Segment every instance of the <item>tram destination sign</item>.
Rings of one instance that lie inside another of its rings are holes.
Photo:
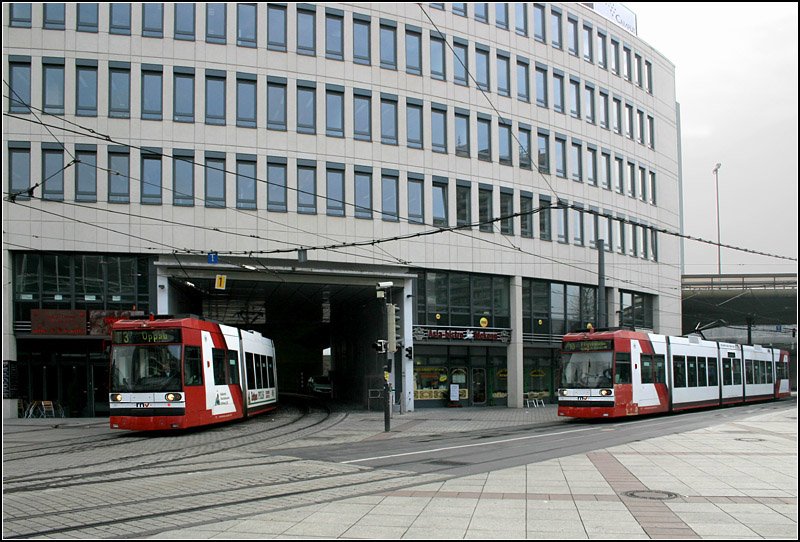
[[[567,352],[583,352],[594,351],[613,350],[613,340],[587,340],[585,341],[564,341],[562,344],[562,351]]]
[[[114,331],[112,340],[116,344],[132,344],[165,343],[181,343],[181,329],[158,329],[136,330],[126,330]]]
[[[413,326],[413,335],[414,341],[439,340],[470,341],[470,342],[479,341],[509,343],[511,339],[511,330],[503,328],[468,328],[446,327],[424,326]]]

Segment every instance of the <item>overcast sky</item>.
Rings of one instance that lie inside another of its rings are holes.
[[[649,3],[625,2],[637,16],[638,36],[675,64],[677,99],[681,107],[684,216],[684,234],[716,241],[716,196],[713,168],[719,162],[719,194],[721,243],[797,259],[798,248],[798,3]],[[723,273],[797,273],[797,262],[758,256],[722,248],[721,267]],[[711,274],[717,272],[717,250],[714,246],[685,241],[685,274]]]

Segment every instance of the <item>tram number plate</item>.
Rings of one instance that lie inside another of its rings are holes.
[[[584,401],[588,400],[588,396],[577,396],[576,399],[580,401]]]

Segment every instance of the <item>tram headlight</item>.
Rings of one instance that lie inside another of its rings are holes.
[[[559,395],[562,396],[566,397],[568,395],[568,391],[565,389],[559,389]]]
[[[600,395],[603,396],[609,396],[613,393],[611,389],[601,389],[600,391]]]
[[[181,400],[182,396],[180,393],[168,393],[165,395],[165,399],[170,402],[177,401]]]
[[[116,394],[110,394],[110,400],[113,402],[121,402],[122,400],[122,394],[118,393],[114,393]]]

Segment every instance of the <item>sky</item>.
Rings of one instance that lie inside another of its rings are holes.
[[[717,221],[714,167],[718,162],[720,240],[724,244],[797,259],[798,246],[798,3],[654,3],[624,2],[637,16],[638,36],[675,64],[677,100],[681,108],[684,234],[712,241],[717,240]],[[722,274],[797,273],[797,262],[755,255],[723,248],[719,257]],[[716,274],[718,267],[717,247],[685,240],[684,274]]]

